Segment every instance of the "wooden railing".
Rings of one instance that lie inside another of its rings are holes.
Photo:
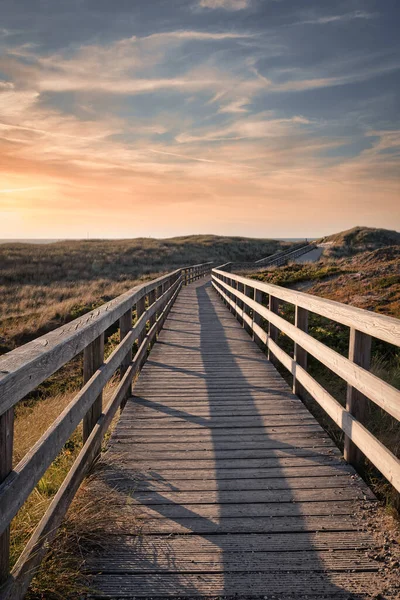
[[[396,419],[400,421],[400,391],[370,372],[371,338],[375,338],[396,346],[400,346],[400,320],[292,290],[239,276],[218,268],[212,270],[212,284],[225,303],[259,345],[267,349],[269,358],[284,365],[293,376],[293,391],[301,397],[304,389],[314,398],[345,434],[345,459],[361,470],[365,455],[396,489],[400,492],[400,460],[375,437],[364,425],[368,398]],[[320,315],[350,328],[349,354],[346,358],[308,334],[308,312]],[[348,383],[346,409],[307,372],[307,357],[308,353]],[[280,301],[295,306],[295,325],[278,314]],[[293,358],[277,344],[279,331],[285,334],[294,342],[294,354]],[[262,326],[264,319],[267,323],[267,330]]]
[[[100,452],[101,442],[118,408],[123,406],[131,392],[132,382],[146,359],[149,348],[162,327],[168,313],[182,286],[200,278],[211,271],[211,262],[176,270],[150,282],[140,285],[85,315],[7,354],[0,358],[0,585],[0,597],[7,600],[23,598],[30,581],[42,559],[80,484]],[[13,451],[14,405],[83,350],[84,386],[20,462],[13,468],[12,459]],[[9,568],[10,524],[12,520],[73,433],[83,420],[83,446],[71,469],[11,572]],[[120,342],[108,358],[104,360],[104,337],[106,330],[115,324],[119,326]],[[120,368],[120,381],[105,407],[102,401],[102,389]],[[137,353],[132,358],[132,347],[137,343]],[[135,307],[136,319],[134,325],[132,312]]]
[[[316,248],[315,244],[307,242],[301,242],[285,250],[280,251],[274,254],[259,260],[255,261],[254,265],[258,267],[271,266],[281,266],[285,264],[289,261],[294,259]]]

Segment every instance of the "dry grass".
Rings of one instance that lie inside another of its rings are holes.
[[[138,283],[155,277],[159,274],[178,267],[214,260],[216,265],[231,260],[254,260],[260,256],[268,255],[281,247],[285,242],[233,237],[209,236],[190,236],[163,240],[141,238],[133,240],[103,240],[59,242],[45,245],[19,244],[0,244],[0,262],[2,266],[0,280],[0,353],[6,352],[83,314],[126,291]]]
[[[82,426],[79,426],[39,482],[11,523],[11,563],[14,564],[54,497],[71,467],[82,446]],[[18,406],[16,414],[14,442],[14,465],[19,462],[54,421],[73,399],[75,393],[59,394],[41,401],[29,402]],[[104,393],[104,402],[107,402],[116,384],[116,378],[107,384]]]

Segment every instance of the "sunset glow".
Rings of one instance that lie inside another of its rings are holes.
[[[1,10],[0,53],[0,238],[114,237],[167,236],[201,232],[269,237],[289,237],[321,235],[359,225],[400,229],[400,130],[398,124],[399,41],[396,23],[400,10],[397,0],[352,0],[328,2],[297,0],[207,0],[127,2],[121,0],[41,3],[31,0],[4,0]]]

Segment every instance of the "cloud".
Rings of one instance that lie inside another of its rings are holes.
[[[34,186],[32,187],[18,188],[4,189],[0,189],[0,194],[9,194],[17,192],[24,192],[41,189],[46,189],[42,186]]]
[[[281,137],[288,134],[295,135],[300,126],[310,124],[309,120],[300,116],[296,116],[289,119],[272,119],[265,118],[238,120],[223,128],[197,131],[193,133],[181,133],[176,138],[177,143],[209,142],[230,141],[252,138],[252,139],[265,138]]]
[[[250,6],[250,0],[200,0],[199,5],[202,8],[217,9],[221,9],[231,11],[235,11],[245,9]]]
[[[221,107],[218,112],[221,113],[244,113],[248,112],[248,109],[244,107],[249,104],[250,100],[247,98],[240,98],[242,99],[235,100],[231,102],[225,106]]]
[[[339,15],[335,15],[320,17],[313,19],[305,20],[294,23],[294,25],[299,25],[312,24],[321,25],[333,23],[338,22],[346,22],[358,19],[362,19],[367,20],[375,18],[378,16],[377,13],[367,13],[369,12],[359,10],[351,13],[347,13]]]
[[[122,95],[132,95],[164,90],[193,91],[220,87],[223,80],[232,80],[217,69],[187,69],[187,73],[181,73],[177,76],[168,68],[169,74],[165,76],[165,68],[162,77],[148,77],[148,72],[156,72],[162,66],[166,66],[176,55],[171,56],[171,52],[177,52],[182,44],[190,42],[203,42],[218,43],[226,41],[231,42],[256,37],[252,34],[235,32],[214,32],[187,30],[178,30],[137,37],[123,38],[107,45],[88,45],[80,47],[73,53],[58,53],[47,56],[40,55],[35,47],[10,49],[8,55],[0,60],[0,67],[2,71],[12,77],[16,84],[24,88],[29,87],[39,92],[53,92],[84,91]],[[212,46],[207,52],[212,56]]]

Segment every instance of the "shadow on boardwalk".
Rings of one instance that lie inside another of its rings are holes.
[[[106,550],[88,558],[89,569],[95,574],[94,585],[100,597],[172,597],[227,596],[232,597],[361,599],[369,597],[365,586],[361,595],[354,591],[363,587],[363,566],[351,559],[352,549],[362,546],[362,537],[349,526],[349,504],[357,495],[350,485],[338,493],[334,477],[350,479],[347,468],[340,462],[326,437],[285,384],[222,304],[209,284],[185,289],[167,321],[159,343],[154,348],[137,386],[138,395],[129,401],[118,426],[98,478],[117,493],[116,509],[111,512],[118,519],[105,534]]]

